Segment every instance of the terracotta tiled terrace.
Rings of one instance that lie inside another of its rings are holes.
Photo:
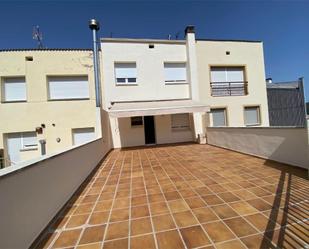
[[[247,248],[308,248],[309,238],[309,184],[307,171],[206,145],[184,144],[175,146],[150,147],[112,151],[72,198],[37,241],[35,248],[113,248],[117,249],[128,248],[140,249],[155,248],[165,249],[190,248],[216,248],[220,249]]]

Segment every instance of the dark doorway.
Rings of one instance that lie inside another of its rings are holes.
[[[155,131],[154,116],[144,116],[144,126],[145,140],[145,144],[155,144],[156,142],[155,135]]]

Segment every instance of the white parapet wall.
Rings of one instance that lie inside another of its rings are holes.
[[[29,161],[0,170],[0,248],[29,248],[33,242],[79,187],[87,177],[96,167],[104,157],[111,149],[109,134],[109,127],[106,115],[102,110],[102,136],[90,142],[56,153]]]
[[[307,128],[283,127],[226,127],[217,127],[219,128],[211,127],[207,127],[207,143],[213,145],[252,155],[267,159],[268,159],[291,165],[309,169],[309,157],[308,134]]]

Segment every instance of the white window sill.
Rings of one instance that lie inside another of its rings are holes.
[[[246,127],[256,126],[260,126],[261,124],[262,123],[257,123],[255,124],[245,124]]]
[[[20,149],[20,152],[31,151],[35,151],[39,149],[36,147],[32,147],[34,148],[28,148]]]
[[[174,81],[165,81],[165,85],[186,85],[190,83],[186,81],[178,81],[180,82]]]
[[[75,101],[86,100],[90,100],[89,96],[88,98],[71,98],[57,99],[48,99],[48,101]]]
[[[135,83],[116,83],[116,86],[136,86],[139,84]]]
[[[28,101],[26,100],[15,100],[9,101],[3,100],[5,101],[0,102],[4,104],[9,103],[24,103]]]
[[[191,130],[190,127],[173,128],[172,126],[172,132],[177,132],[190,131]]]

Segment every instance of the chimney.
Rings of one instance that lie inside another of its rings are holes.
[[[89,27],[92,31],[93,39],[93,61],[94,67],[95,85],[96,103],[96,107],[100,107],[101,105],[101,99],[100,88],[101,90],[100,83],[99,64],[99,57],[97,36],[97,32],[100,28],[99,22],[97,20],[93,19],[92,18],[89,22]]]
[[[185,35],[187,35],[189,33],[194,33],[195,35],[195,26],[191,25],[188,25],[185,29]]]
[[[272,78],[266,78],[266,83],[272,83]]]

